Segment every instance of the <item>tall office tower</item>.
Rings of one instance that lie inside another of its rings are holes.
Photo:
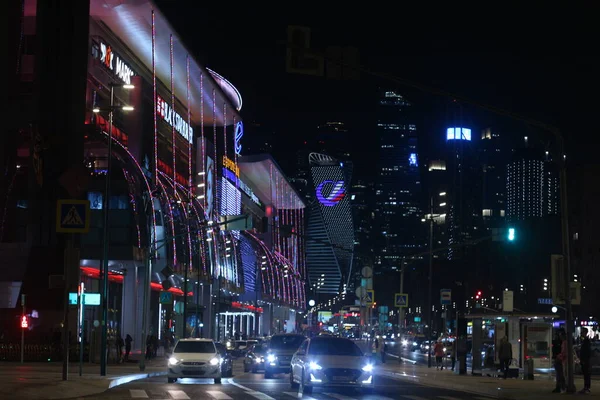
[[[448,244],[450,245],[467,242],[475,237],[480,226],[481,206],[481,188],[480,169],[474,147],[471,128],[455,126],[446,129],[447,166],[449,181],[449,190],[446,200],[447,207],[444,211],[448,217]],[[464,249],[451,248],[448,252],[448,260],[460,258],[464,255]]]
[[[517,221],[543,217],[551,215],[558,215],[559,208],[558,189],[558,176],[554,165],[548,155],[544,156],[541,150],[529,147],[516,151],[507,167],[507,178],[506,182],[507,198],[507,207],[506,214],[508,221]]]
[[[486,127],[481,134],[481,140],[478,146],[479,158],[482,175],[482,214],[484,226],[486,230],[501,227],[504,223],[506,215],[506,166],[510,159],[510,150],[507,146],[507,142],[496,131]]]
[[[388,90],[380,92],[379,105],[377,112],[377,135],[379,142],[379,153],[375,192],[375,224],[377,233],[381,239],[375,261],[377,272],[400,268],[401,257],[417,253],[425,244],[424,225],[421,221],[423,213],[421,206],[421,187],[418,151],[418,136],[413,107],[404,97],[395,91]],[[377,268],[379,264],[383,268]]]
[[[345,164],[327,155],[312,152],[309,156],[310,174],[310,187],[314,194],[314,201],[309,205],[308,218],[306,253],[306,262],[310,287],[316,290],[317,294],[339,294],[352,273],[352,269],[354,238],[354,229],[350,199],[347,195],[348,187],[351,177],[345,168]]]
[[[362,180],[358,180],[351,185],[350,197],[354,226],[354,246],[353,277],[350,277],[349,290],[354,291],[355,286],[360,286],[361,272],[362,268],[368,266],[372,266],[374,252],[373,223],[374,217],[372,199],[373,201],[374,183]]]

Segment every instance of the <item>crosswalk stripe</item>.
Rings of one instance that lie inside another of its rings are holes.
[[[284,392],[284,394],[285,394],[292,397],[304,400],[316,400],[315,398],[308,396],[304,394],[300,394],[299,392]]]
[[[187,400],[191,398],[183,391],[181,390],[169,390],[168,392],[171,396],[173,399],[182,400]]]
[[[246,391],[245,395],[246,394],[249,395],[259,400],[275,400],[274,398],[264,393],[256,391]]]
[[[213,398],[213,399],[220,400],[232,400],[232,397],[220,391],[207,391],[205,392]]]
[[[132,398],[149,398],[148,394],[145,391],[145,390],[134,389],[130,389],[130,394]]]
[[[356,399],[347,396],[335,393],[323,393],[326,395],[330,397],[332,397],[339,400],[354,400]]]

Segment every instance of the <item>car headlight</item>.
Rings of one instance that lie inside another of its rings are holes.
[[[447,348],[443,348],[443,351],[446,352],[447,350]]]
[[[210,365],[216,365],[220,363],[220,358],[216,357],[213,358],[209,361]]]
[[[418,346],[418,342],[413,342],[413,346]]]
[[[407,346],[408,345],[408,341],[407,340],[403,340],[402,343],[403,346]]]
[[[276,362],[274,361],[278,358],[275,355],[271,354],[267,356],[267,360],[270,362]]]
[[[312,370],[320,370],[323,368],[320,365],[313,361],[312,360],[309,364],[309,368]]]
[[[373,368],[373,365],[372,364],[368,364],[366,365],[361,369],[365,372],[372,372]]]
[[[431,347],[429,346],[425,346],[425,349],[429,349]]]
[[[168,364],[171,365],[176,365],[180,363],[180,360],[176,359],[178,358],[172,357],[170,359],[169,357]]]
[[[226,343],[226,347],[230,348],[232,345],[233,344],[229,341],[227,342]]]

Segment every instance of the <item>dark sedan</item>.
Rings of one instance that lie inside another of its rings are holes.
[[[231,355],[228,351],[225,345],[221,343],[215,343],[216,348],[220,355],[221,359],[221,371],[223,377],[233,377],[233,361]]]
[[[251,370],[254,374],[260,370],[264,370],[265,364],[265,358],[267,349],[267,345],[258,344],[254,344],[246,354],[243,361],[244,365],[244,372],[248,372]]]

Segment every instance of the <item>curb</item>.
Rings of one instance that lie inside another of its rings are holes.
[[[128,375],[122,376],[111,380],[107,390],[123,384],[129,383],[133,381],[160,376],[166,376],[168,372],[164,371],[165,372],[156,372]]]

